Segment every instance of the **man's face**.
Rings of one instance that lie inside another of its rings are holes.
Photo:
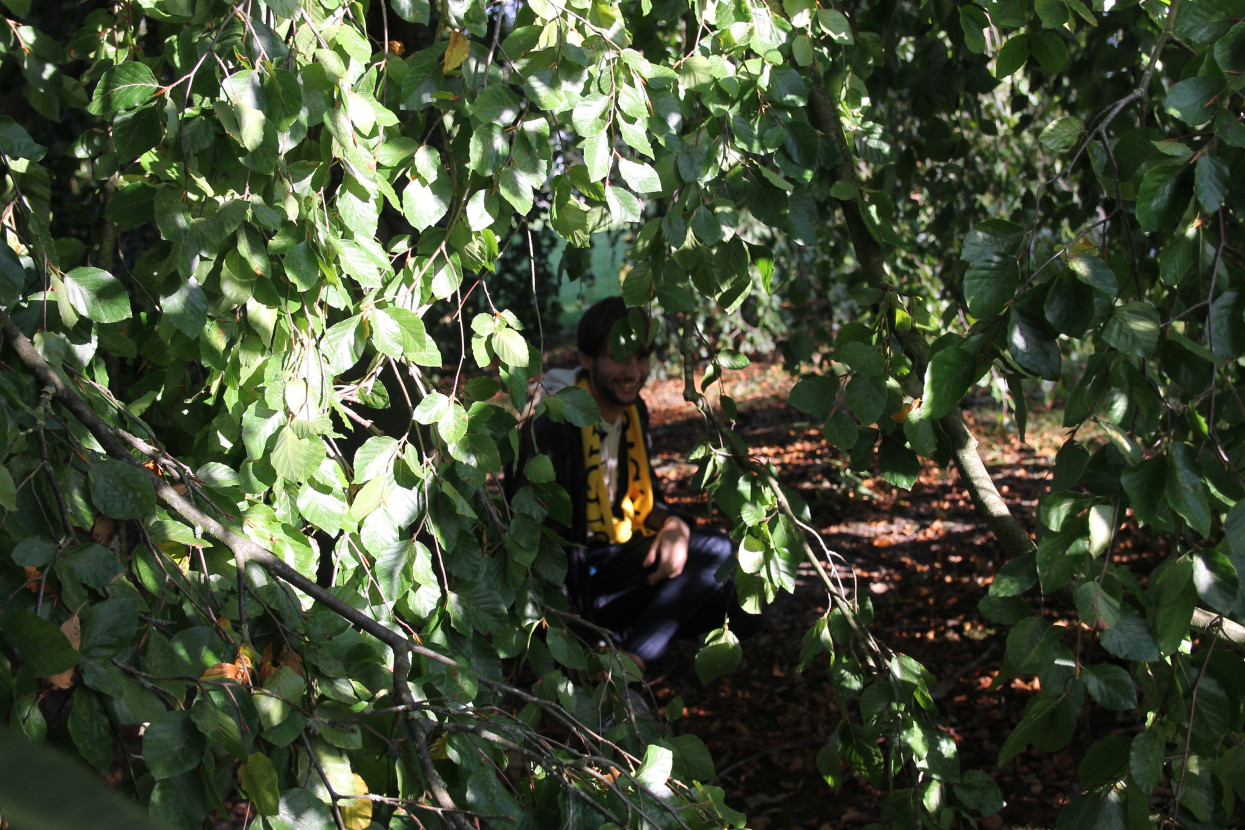
[[[624,407],[635,403],[647,379],[650,369],[650,358],[647,352],[637,351],[622,361],[615,360],[608,342],[600,355],[593,357],[580,353],[581,363],[588,372],[590,382],[600,401],[619,407]]]

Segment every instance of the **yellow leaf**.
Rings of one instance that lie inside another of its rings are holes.
[[[340,802],[340,810],[343,822],[347,830],[367,830],[371,823],[372,815],[372,802],[364,797],[354,799],[346,799]],[[355,795],[365,797],[368,793],[368,786],[362,777],[357,773],[353,773]]]
[[[245,670],[232,663],[219,663],[210,667],[201,675],[200,680],[208,681],[225,679],[244,684],[247,682],[248,676]]]
[[[449,757],[447,752],[448,742],[448,733],[443,733],[435,738],[429,748],[429,756],[436,760],[445,760]]]
[[[461,31],[453,30],[450,34],[450,40],[443,59],[444,71],[448,73],[452,72],[460,66],[470,54],[470,41]]]
[[[1094,243],[1089,239],[1083,237],[1075,242],[1069,249],[1069,253],[1075,256],[1082,256],[1097,254],[1097,249]]]

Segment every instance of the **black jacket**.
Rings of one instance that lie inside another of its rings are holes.
[[[514,470],[507,480],[507,495],[512,496],[525,482],[524,469],[528,460],[538,454],[546,454],[553,464],[556,481],[567,491],[572,506],[570,527],[550,517],[545,523],[577,547],[595,546],[587,531],[587,505],[588,497],[587,474],[584,458],[581,428],[567,422],[557,423],[546,415],[542,415],[522,425],[518,458]],[[648,431],[649,415],[642,397],[636,401],[646,451],[650,459],[650,476],[654,494],[655,509],[669,510],[663,498],[658,477],[652,470],[651,457],[652,442]],[[620,464],[618,468],[620,479],[616,487],[615,507],[619,506],[628,489],[627,464]]]

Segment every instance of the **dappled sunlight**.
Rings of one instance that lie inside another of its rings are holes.
[[[975,513],[956,473],[925,463],[912,491],[898,490],[879,478],[850,474],[841,455],[824,441],[818,426],[758,383],[758,391],[742,403],[737,425],[755,459],[775,467],[783,483],[800,493],[809,505],[812,523],[829,549],[843,556],[853,572],[839,575],[850,592],[853,584],[874,610],[872,630],[888,647],[916,658],[938,678],[931,691],[942,714],[937,725],[958,741],[961,767],[994,774],[1008,803],[1002,813],[983,822],[984,827],[1052,826],[1067,796],[1054,781],[1070,788],[1075,780],[1074,754],[1025,752],[996,772],[998,752],[1038,686],[1034,677],[1023,676],[991,688],[1004,654],[1006,630],[988,621],[976,610],[1002,560],[997,545]],[[826,610],[826,594],[809,563],[800,565],[795,595],[783,594],[766,611],[766,627],[744,645],[744,663],[736,673],[704,687],[691,668],[695,645],[683,644],[668,675],[654,686],[660,704],[682,697],[683,717],[674,723],[675,732],[693,732],[704,739],[717,763],[718,781],[758,828],[857,828],[879,820],[887,786],[876,788],[845,768],[845,783],[835,792],[819,774],[815,758],[841,719],[839,705],[857,709],[860,700],[842,701],[829,681],[830,661],[822,653],[802,672],[795,671],[804,634]],[[684,509],[726,527],[704,498],[687,490],[695,467],[685,461],[687,450],[706,433],[700,416],[682,403],[679,381],[654,381],[647,397],[654,412],[656,448],[670,498]],[[1004,497],[1026,527],[1031,527],[1038,496],[1050,486],[1045,476],[1058,441],[1045,431],[1023,446],[1014,435],[982,418],[982,444]],[[769,378],[775,370],[753,366],[741,374]]]

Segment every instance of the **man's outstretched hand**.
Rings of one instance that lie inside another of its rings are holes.
[[[680,518],[671,514],[665,519],[650,548],[643,562],[645,569],[656,564],[656,569],[648,577],[649,584],[654,584],[663,579],[677,577],[682,573],[687,562],[690,536],[690,527]]]

